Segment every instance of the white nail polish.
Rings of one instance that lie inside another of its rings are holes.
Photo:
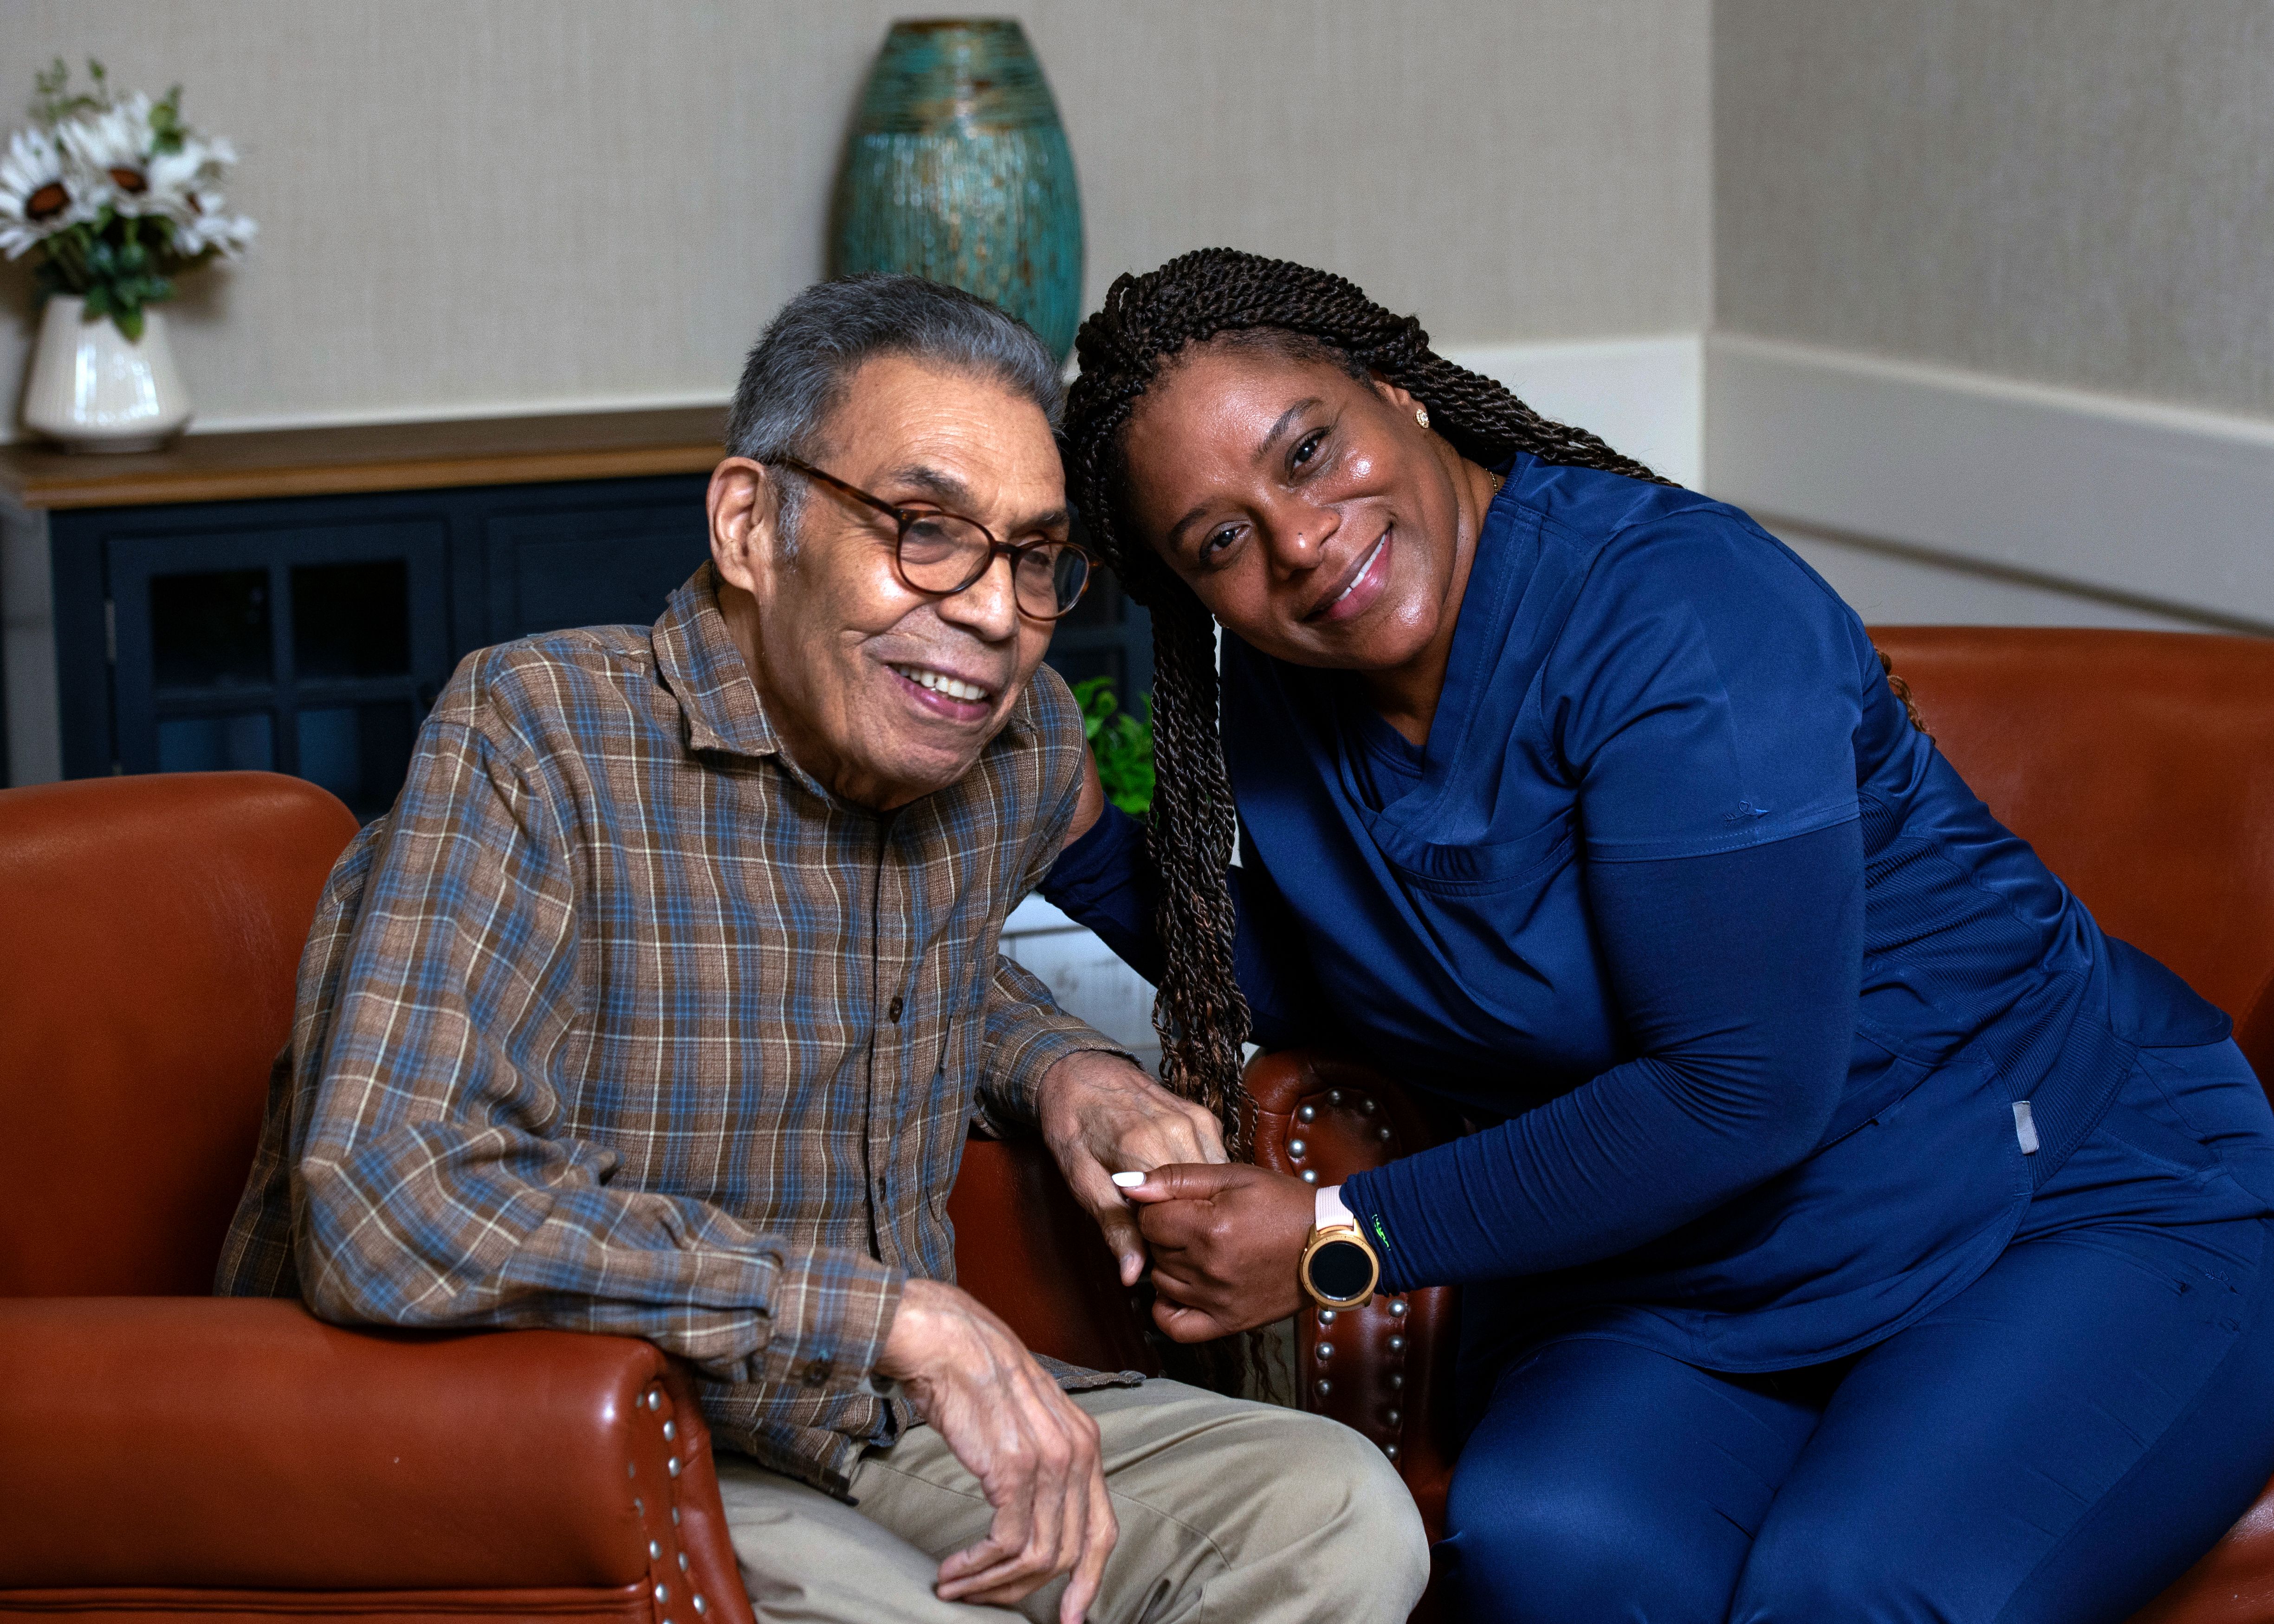
[[[1147,1175],[1141,1171],[1124,1171],[1115,1173],[1111,1176],[1112,1181],[1117,1186],[1126,1189],[1141,1185],[1145,1181]]]

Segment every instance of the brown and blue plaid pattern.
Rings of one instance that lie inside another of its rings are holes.
[[[728,635],[708,566],[677,591],[652,630],[617,626],[554,634],[480,651],[463,663],[427,719],[401,800],[347,850],[328,883],[302,965],[293,1047],[280,1061],[260,1151],[216,1281],[226,1295],[301,1295],[327,1319],[408,1327],[558,1327],[644,1336],[698,1365],[718,1440],[841,1495],[862,1443],[894,1436],[901,1418],[871,1379],[905,1276],[953,1279],[953,1235],[944,1210],[975,1107],[1031,1121],[1041,1076],[1066,1054],[1115,1046],[1052,1005],[1039,982],[996,951],[1003,918],[1047,870],[1073,811],[1080,775],[1081,723],[1065,684],[1045,667],[964,780],[886,816],[843,803],[789,759]]]

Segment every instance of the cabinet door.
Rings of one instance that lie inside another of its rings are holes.
[[[111,535],[104,551],[116,635],[114,748],[118,770],[129,772],[262,768],[305,777],[334,792],[365,819],[386,810],[402,784],[418,724],[448,673],[446,523],[440,516],[386,522],[263,526]]]
[[[707,475],[530,490],[501,501],[479,521],[486,575],[487,614],[483,640],[491,643],[572,627],[608,624],[650,625],[661,615],[668,595],[709,558],[708,522],[704,502]]]

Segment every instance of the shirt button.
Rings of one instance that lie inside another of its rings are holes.
[[[825,1358],[815,1358],[807,1365],[802,1372],[803,1384],[810,1387],[818,1387],[826,1384],[832,1373],[833,1368],[832,1362]]]
[[[887,1010],[888,1019],[896,1024],[900,1020],[904,1007],[904,1000],[896,995],[890,1002]]]

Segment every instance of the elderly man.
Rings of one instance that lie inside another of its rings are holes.
[[[529,639],[470,656],[434,708],[395,809],[351,846],[330,880],[303,968],[295,1039],[221,1274],[224,1292],[297,1292],[328,1319],[408,1327],[561,1327],[641,1335],[697,1365],[745,1579],[761,1619],[952,1620],[992,1603],[1041,1619],[1403,1619],[1427,1566],[1413,1507],[1375,1450],[1331,1423],[1177,1386],[1043,1366],[998,1319],[955,1285],[944,1204],[974,1108],[1037,1125],[1134,1281],[1143,1246],[1111,1173],[1223,1157],[1212,1122],[1168,1094],[996,951],[1003,918],[1050,865],[1075,807],[1084,756],[1079,715],[1041,657],[1087,566],[1071,543],[1052,425],[1060,394],[1051,359],[1028,331],[983,302],[920,281],[870,278],[820,285],[791,302],[750,356],[708,499],[713,561],[678,590],[654,628],[601,627]]]

